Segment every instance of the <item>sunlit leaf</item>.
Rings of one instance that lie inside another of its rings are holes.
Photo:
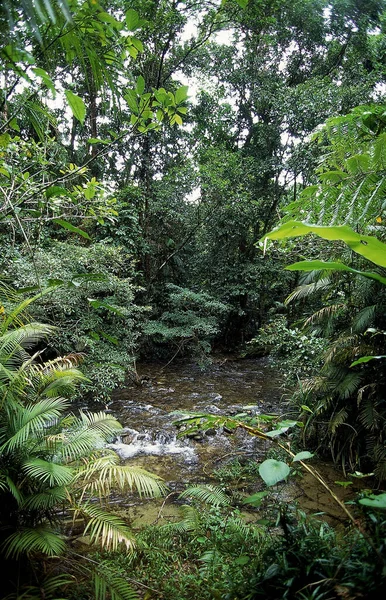
[[[65,95],[73,115],[81,124],[84,124],[86,113],[86,106],[82,98],[75,94],[69,90],[65,90]]]
[[[284,480],[288,476],[290,472],[290,468],[285,462],[272,459],[268,459],[259,465],[259,473],[262,478],[267,486],[272,486],[279,482]]]

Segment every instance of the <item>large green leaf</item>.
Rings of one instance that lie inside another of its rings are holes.
[[[370,355],[372,356],[364,356],[358,359],[351,363],[350,367],[369,362],[372,360],[377,360],[381,359],[386,358],[386,355],[382,355],[376,356]]]
[[[363,271],[351,268],[344,264],[339,262],[328,262],[317,260],[313,260],[311,261],[301,261],[290,265],[286,267],[285,266],[286,270],[295,271],[305,271],[322,270],[341,271],[345,271],[360,275],[378,281],[384,285],[386,285],[386,278],[378,274],[373,272]]]
[[[375,495],[373,494],[365,498],[360,499],[359,502],[360,504],[371,507],[372,508],[385,510],[386,508],[386,493],[381,493],[383,494]]]
[[[305,223],[294,221],[290,221],[283,224],[263,237],[263,241],[270,239],[273,240],[279,240],[296,237],[300,237],[312,233],[324,239],[335,241],[342,241],[348,245],[350,249],[379,266],[386,268],[386,244],[373,237],[359,234],[347,226],[329,226],[309,225]]]
[[[86,106],[84,102],[80,97],[69,90],[65,90],[65,95],[69,105],[74,117],[83,125],[85,120],[86,112]]]
[[[85,238],[90,240],[91,239],[87,232],[81,229],[62,219],[55,219],[54,222],[65,229],[72,232],[77,234]]]
[[[259,465],[259,471],[260,475],[268,487],[274,485],[279,482],[284,480],[288,476],[290,472],[290,468],[285,462],[272,459],[268,459]]]

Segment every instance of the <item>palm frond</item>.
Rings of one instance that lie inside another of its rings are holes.
[[[354,333],[361,333],[365,331],[371,324],[374,318],[375,312],[376,314],[377,305],[376,304],[369,306],[367,306],[360,311],[353,319],[351,325],[352,329]]]
[[[339,312],[345,309],[346,305],[342,303],[334,304],[325,306],[314,313],[304,322],[304,328],[316,322],[319,322],[327,318],[328,319],[339,314]]]
[[[63,485],[58,487],[48,488],[43,492],[34,494],[25,498],[22,504],[23,508],[38,511],[46,511],[51,509],[58,505],[58,503],[66,501],[68,498],[68,494],[66,489]]]
[[[349,372],[344,378],[337,386],[336,389],[337,394],[342,398],[347,399],[351,397],[355,393],[359,386],[361,382],[362,378],[362,374],[358,372],[359,373],[353,372]]]
[[[122,429],[122,425],[112,416],[105,413],[103,411],[94,413],[80,411],[80,418],[83,424],[90,430],[96,430],[105,437],[110,437],[115,434]]]
[[[51,486],[62,486],[72,482],[74,472],[72,468],[44,460],[40,458],[33,458],[24,462],[22,469],[27,475]]]
[[[5,475],[5,489],[7,489],[15,499],[18,505],[20,506],[22,505],[24,501],[23,494],[20,489],[18,485],[12,480],[12,478],[7,475]]]
[[[218,507],[223,506],[229,506],[230,502],[229,498],[222,489],[216,486],[210,485],[196,485],[194,486],[189,486],[185,491],[180,494],[179,498],[191,498],[212,506]]]
[[[106,563],[103,562],[98,565],[98,569],[92,572],[94,587],[94,596],[95,600],[105,600],[109,597],[112,600],[139,600],[138,595],[130,587],[125,579],[116,573],[116,571],[112,571]]]
[[[347,408],[343,408],[337,412],[332,418],[330,418],[329,424],[330,430],[331,430],[333,434],[335,434],[338,427],[344,423],[347,417],[348,413]]]
[[[43,436],[44,428],[60,417],[64,409],[68,407],[68,402],[62,398],[49,398],[41,400],[35,404],[30,404],[25,407],[20,407],[16,413],[11,424],[14,432],[4,444],[0,448],[4,452],[9,452],[14,450],[19,447],[23,446],[31,436],[38,435]]]
[[[135,543],[132,533],[123,520],[93,504],[86,503],[79,506],[75,512],[75,515],[81,514],[87,517],[89,520],[85,529],[84,534],[89,533],[90,537],[92,543],[100,543],[103,548],[107,550],[116,551],[122,544],[127,551],[131,551]]]
[[[159,497],[163,495],[167,489],[162,479],[158,476],[150,473],[144,469],[134,466],[113,464],[110,462],[101,466],[99,461],[92,461],[87,465],[87,469],[79,469],[78,478],[82,480],[82,486],[85,492],[96,493],[102,496],[108,496],[112,489],[129,490],[131,491],[136,490],[140,496],[153,497]]]
[[[46,362],[43,366],[31,365],[32,368],[29,369],[28,374],[31,378],[32,383],[39,394],[39,396],[51,397],[60,396],[67,396],[73,393],[76,385],[81,381],[87,381],[87,378],[79,370],[72,368],[57,368],[47,367]]]
[[[6,558],[17,558],[22,554],[31,554],[35,552],[40,552],[48,556],[59,556],[65,549],[65,540],[61,536],[46,525],[42,525],[34,528],[25,528],[9,536],[4,544]]]
[[[59,435],[50,437],[45,439],[45,443],[48,449],[55,450],[55,453],[61,458],[64,463],[70,463],[85,457],[89,456],[96,447],[100,446],[100,436],[97,432],[85,430],[77,431],[73,432],[69,431],[60,433]]]
[[[327,290],[331,285],[331,279],[326,277],[310,283],[305,283],[299,286],[293,291],[289,294],[285,300],[285,305],[289,305],[292,301],[309,297],[310,295],[314,294],[319,291]]]
[[[8,344],[16,344],[25,349],[32,348],[40,341],[51,335],[56,329],[55,327],[35,322],[31,322],[14,329],[6,330],[4,322],[1,338],[1,349],[6,349]]]

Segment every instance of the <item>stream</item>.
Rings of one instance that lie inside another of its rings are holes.
[[[219,360],[204,371],[192,363],[172,364],[164,369],[159,365],[143,365],[139,371],[140,385],[132,385],[116,393],[110,408],[125,428],[118,441],[110,446],[115,449],[122,459],[143,467],[163,477],[171,488],[205,478],[207,472],[221,462],[221,458],[229,459],[237,453],[253,456],[263,455],[265,448],[265,443],[241,431],[231,434],[220,431],[211,430],[188,439],[177,439],[178,430],[173,422],[178,419],[178,411],[208,413],[218,415],[235,415],[242,412],[271,414],[283,411],[279,404],[282,394],[279,377],[266,358],[255,360]]]
[[[164,367],[159,364],[142,364],[138,368],[139,383],[133,383],[115,393],[109,409],[119,420],[123,426],[122,435],[110,446],[118,453],[124,463],[139,466],[162,477],[172,492],[181,492],[188,484],[209,481],[210,473],[238,456],[262,461],[271,444],[252,436],[241,430],[231,433],[211,430],[188,439],[177,437],[178,430],[173,423],[178,417],[178,411],[199,412],[222,415],[235,415],[240,413],[259,414],[279,414],[285,417],[289,407],[283,399],[282,379],[266,357],[257,359],[241,359],[218,358],[203,372],[196,364],[185,362],[176,362]],[[310,512],[323,512],[331,519],[340,521],[343,515],[329,494],[307,474],[299,481],[292,481],[281,486],[280,493],[284,501],[300,500],[301,507]],[[139,499],[116,497],[115,503],[140,525],[156,520],[159,507],[145,503]],[[344,476],[328,464],[319,463],[318,468],[327,482],[344,500],[350,492],[334,483]],[[170,504],[167,518],[173,518],[174,510]]]

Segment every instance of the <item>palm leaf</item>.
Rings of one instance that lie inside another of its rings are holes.
[[[105,600],[109,596],[113,600],[138,600],[139,598],[137,594],[132,590],[125,579],[117,574],[116,571],[112,571],[106,563],[104,561],[98,565],[98,569],[93,572],[94,592],[94,596],[95,600]]]
[[[323,291],[331,287],[331,279],[325,277],[314,282],[300,285],[294,291],[289,294],[285,300],[285,304],[287,305],[293,301],[299,299],[306,298],[318,291]]]
[[[25,407],[20,407],[14,417],[12,425],[15,433],[0,447],[0,450],[4,452],[10,452],[24,445],[31,436],[38,435],[42,436],[45,427],[60,417],[64,409],[68,406],[68,402],[62,398],[50,398],[41,400],[35,404],[30,404]]]
[[[26,528],[16,532],[8,537],[4,545],[6,558],[17,558],[22,554],[31,554],[36,552],[40,552],[49,556],[58,556],[64,552],[66,544],[64,540],[61,536],[46,525],[42,525],[34,528]]]
[[[62,486],[72,482],[74,473],[72,468],[44,460],[40,458],[34,458],[25,461],[22,467],[23,470],[27,475],[51,486]]]
[[[221,506],[229,506],[230,500],[228,496],[224,492],[221,488],[211,485],[196,485],[194,486],[189,486],[185,491],[180,494],[179,498],[191,498],[212,506],[218,507]]]
[[[125,489],[136,490],[140,496],[144,495],[148,497],[158,497],[164,494],[166,490],[166,486],[161,478],[139,467],[127,465],[117,465],[114,458],[108,457],[107,460],[92,461],[84,468],[80,467],[77,477],[77,479],[82,481],[82,487],[85,491],[105,496],[109,495],[112,489],[116,489],[125,490]]]
[[[83,424],[90,430],[96,430],[105,437],[109,437],[115,434],[122,429],[122,425],[111,415],[107,415],[103,411],[96,413],[87,412],[87,413],[80,411],[80,418]]]
[[[92,544],[93,543],[99,542],[103,548],[107,550],[116,551],[120,545],[124,545],[127,551],[131,551],[134,545],[134,541],[132,533],[122,519],[90,503],[86,503],[79,506],[75,512],[75,516],[80,513],[87,517],[89,520],[85,529],[84,534],[89,533]]]
[[[25,498],[23,502],[23,508],[38,511],[46,511],[51,509],[55,507],[58,503],[66,501],[68,498],[68,494],[66,488],[63,486],[46,489],[44,492],[34,494]]]

